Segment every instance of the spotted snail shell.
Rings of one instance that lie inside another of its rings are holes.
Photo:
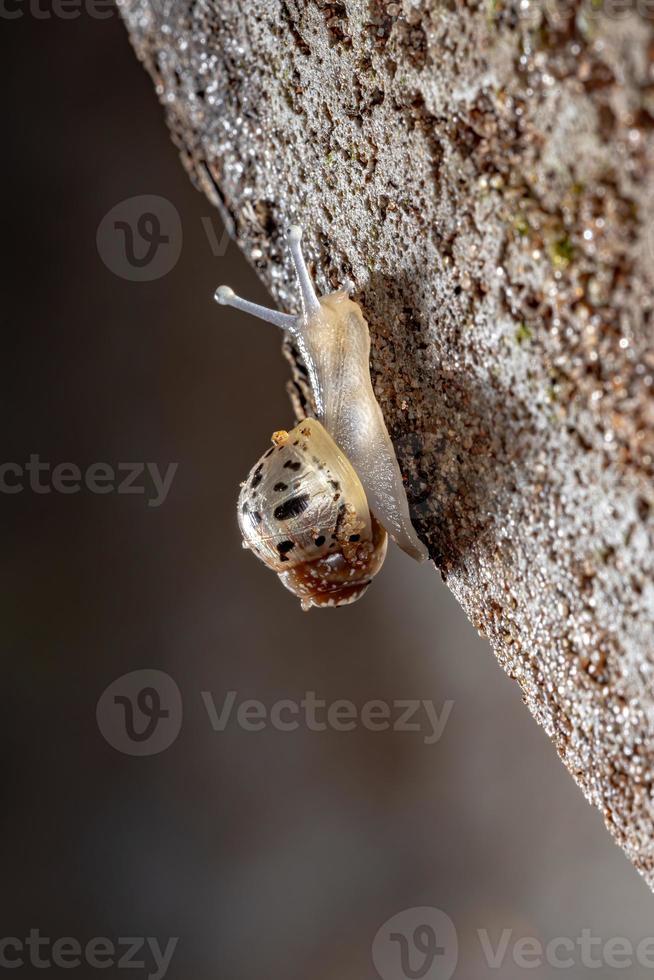
[[[242,485],[238,503],[238,520],[244,544],[277,573],[285,586],[300,598],[303,610],[314,606],[337,606],[356,601],[365,591],[384,561],[387,544],[386,532],[371,514],[363,487],[353,467],[323,426],[315,419],[306,419],[291,431],[274,433],[272,447],[262,456]]]

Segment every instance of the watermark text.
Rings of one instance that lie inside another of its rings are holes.
[[[39,929],[31,929],[27,938],[9,937],[0,938],[0,969],[15,969],[28,965],[38,969],[48,969],[54,966],[61,969],[72,969],[84,966],[100,970],[115,967],[119,969],[147,970],[147,980],[164,980],[180,937],[170,937],[163,946],[156,937],[120,937],[116,940],[103,937],[94,937],[84,943],[73,937],[61,937],[54,940],[41,934]]]
[[[28,490],[37,494],[75,494],[84,489],[94,494],[127,494],[148,495],[147,503],[148,507],[158,507],[166,501],[179,463],[169,463],[163,472],[155,462],[121,462],[114,466],[105,462],[95,462],[83,470],[75,463],[63,462],[53,465],[48,462],[41,461],[39,454],[32,454],[26,463],[8,462],[0,463],[0,493],[11,495]]]

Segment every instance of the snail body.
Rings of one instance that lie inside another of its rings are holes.
[[[301,229],[294,225],[287,235],[302,295],[302,313],[296,317],[253,304],[236,296],[228,286],[218,288],[215,298],[219,303],[239,308],[286,330],[292,335],[306,365],[313,393],[317,419],[306,419],[290,432],[274,433],[273,446],[261,457],[242,486],[237,514],[245,545],[278,574],[284,585],[300,597],[303,607],[344,605],[359,599],[382,564],[386,551],[386,531],[402,550],[418,561],[426,560],[427,552],[411,523],[407,498],[395,452],[371,383],[369,366],[370,334],[360,307],[349,298],[347,287],[318,299],[300,250]]]

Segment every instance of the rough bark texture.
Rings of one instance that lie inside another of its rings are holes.
[[[654,5],[646,0],[515,0],[174,0],[122,0],[121,9],[137,52],[152,75],[189,173],[232,224],[237,240],[282,308],[295,311],[298,305],[282,231],[291,218],[305,226],[305,243],[321,291],[352,276],[373,337],[372,369],[375,387],[407,478],[414,520],[445,580],[479,630],[487,635],[503,668],[520,683],[527,705],[552,739],[560,756],[638,869],[654,885],[654,642],[654,502],[653,297],[654,229]],[[296,362],[294,389],[300,412],[311,398]]]

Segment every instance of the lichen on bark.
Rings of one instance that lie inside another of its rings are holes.
[[[446,581],[478,629],[487,635],[503,668],[521,684],[526,704],[546,730],[562,759],[638,869],[654,886],[654,578],[654,351],[652,327],[654,244],[654,12],[645,1],[545,0],[220,0],[119,0],[135,48],[154,80],[190,177],[220,209],[243,250],[282,308],[294,310],[293,281],[282,234],[290,220],[301,222],[318,284],[323,290],[351,277],[371,329],[373,380],[408,483],[414,521]],[[290,347],[298,412],[310,407],[310,394],[296,354]]]

